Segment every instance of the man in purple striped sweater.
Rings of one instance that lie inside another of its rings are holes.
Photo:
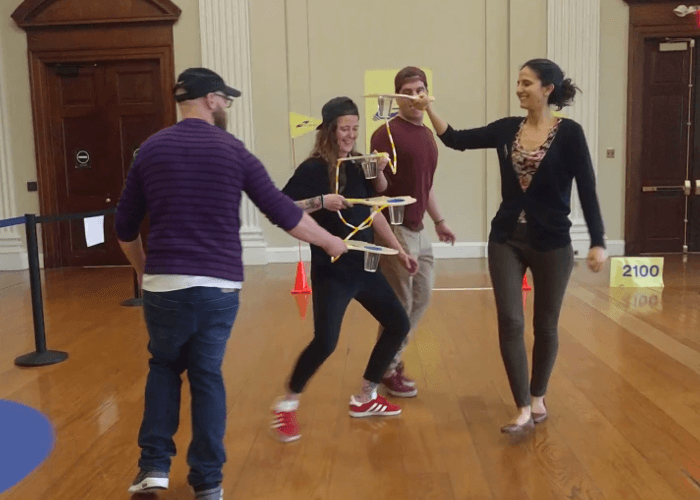
[[[192,68],[181,73],[174,90],[183,118],[180,122],[153,135],[142,144],[129,172],[116,214],[116,228],[121,247],[136,271],[143,289],[143,310],[149,336],[150,368],[146,384],[144,414],[138,438],[140,449],[139,472],[129,489],[129,493],[144,493],[168,487],[171,458],[177,452],[172,438],[178,428],[182,374],[186,369],[191,388],[193,437],[187,456],[190,472],[188,478],[198,500],[223,500],[222,467],[226,459],[223,443],[226,418],[226,398],[221,368],[226,346],[239,306],[238,292],[243,280],[242,247],[239,233],[241,196],[244,191],[270,221],[298,239],[320,246],[332,257],[347,252],[345,243],[322,228],[275,187],[264,167],[234,136],[226,132],[227,116],[225,111],[241,93],[225,84],[219,75],[204,68]],[[147,258],[138,232],[147,213],[150,221]]]

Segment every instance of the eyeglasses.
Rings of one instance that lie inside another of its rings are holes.
[[[223,98],[226,102],[225,108],[227,108],[227,109],[231,107],[234,99],[220,92],[214,92],[214,94]]]

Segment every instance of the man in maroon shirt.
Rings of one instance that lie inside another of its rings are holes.
[[[371,150],[388,153],[396,164],[396,175],[384,168],[373,182],[377,192],[390,196],[411,196],[417,199],[416,203],[405,207],[403,225],[392,226],[394,233],[406,252],[418,258],[419,270],[415,276],[411,276],[399,265],[395,265],[394,259],[381,259],[381,269],[406,309],[410,319],[411,331],[386,374],[382,382],[390,394],[401,397],[411,397],[417,394],[414,381],[405,376],[401,356],[408,342],[429,304],[434,280],[434,260],[431,244],[423,233],[423,218],[427,210],[433,222],[440,241],[454,244],[455,236],[440,213],[433,189],[433,178],[437,165],[438,151],[433,132],[423,124],[424,112],[412,106],[412,99],[396,98],[400,113],[388,123],[396,150],[397,159],[393,155],[393,150],[386,124],[379,127],[371,137]],[[428,94],[426,74],[420,69],[415,67],[406,67],[398,72],[395,78],[395,93],[410,95]],[[386,244],[378,239],[377,244]]]

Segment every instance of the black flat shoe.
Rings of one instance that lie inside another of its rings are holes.
[[[523,424],[519,425],[520,424],[510,424],[505,426],[501,428],[501,433],[512,434],[520,434],[534,429],[534,422],[532,417]]]

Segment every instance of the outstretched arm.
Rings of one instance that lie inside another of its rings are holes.
[[[414,100],[414,107],[425,110],[426,111],[437,134],[445,146],[458,150],[493,148],[497,147],[497,138],[494,132],[493,124],[478,128],[459,130],[455,130],[435,112],[432,102],[428,100],[427,96],[421,95],[419,98]]]
[[[323,195],[315,197],[297,201],[294,202],[296,205],[307,213],[312,213],[322,208],[323,208]]]
[[[326,209],[330,211],[336,211],[347,208],[351,208],[353,205],[346,200],[344,196],[336,194],[329,194],[327,195],[322,195],[302,200],[294,201],[296,205],[307,213],[312,213],[321,209]]]
[[[429,100],[426,111],[437,134],[439,136],[445,133],[449,126],[448,123],[438,116]]]

